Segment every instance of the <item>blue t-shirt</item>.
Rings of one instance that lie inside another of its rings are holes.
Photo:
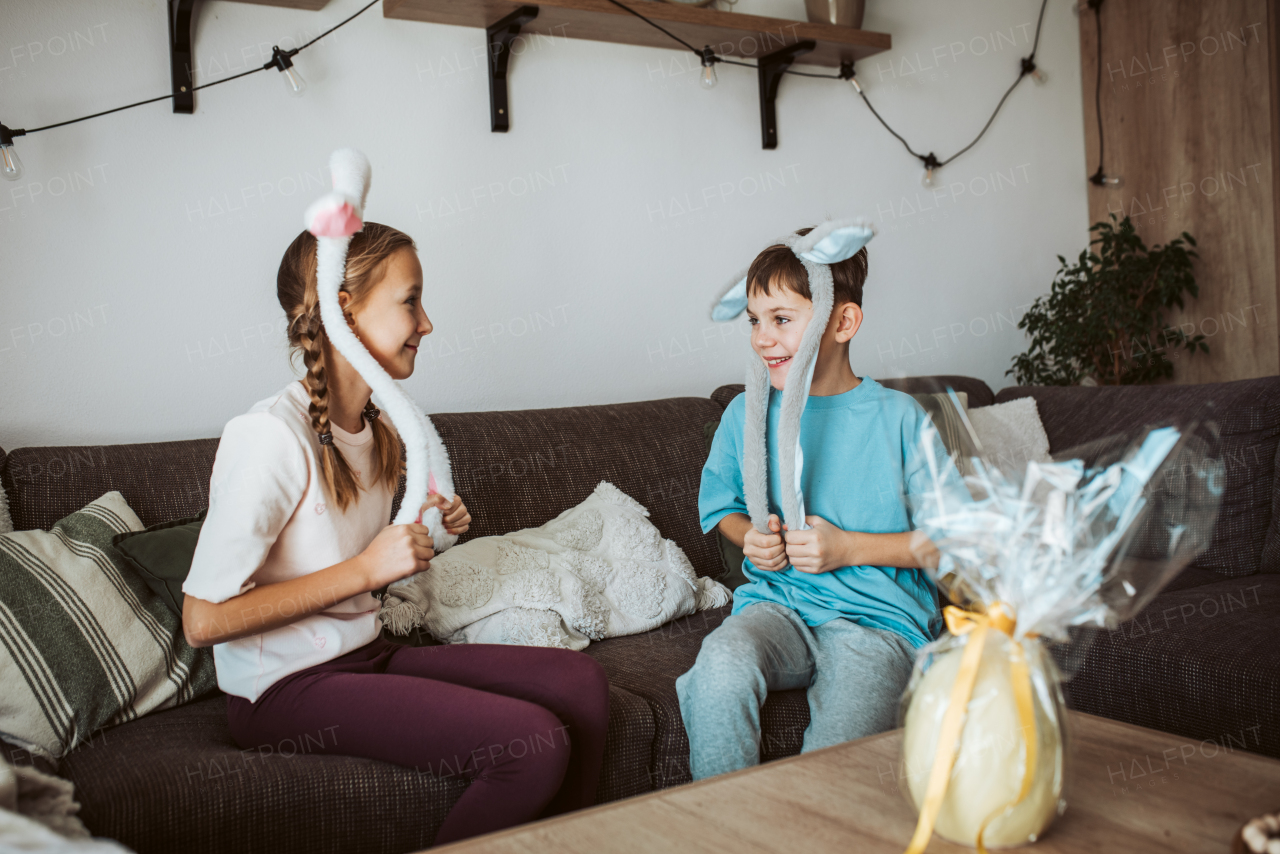
[[[842,530],[875,533],[893,533],[911,530],[911,515],[904,495],[927,491],[930,476],[919,449],[919,436],[927,415],[910,395],[889,389],[865,377],[856,388],[839,395],[809,397],[801,418],[800,434],[804,463],[801,480],[806,514],[823,518]],[[837,618],[901,634],[918,648],[936,637],[941,627],[936,587],[924,570],[873,566],[849,566],[816,575],[790,568],[780,571],[760,571],[746,558],[742,568],[749,582],[734,590],[733,614],[755,602],[771,601],[793,609],[812,627]],[[746,394],[740,394],[729,404],[721,420],[700,482],[699,511],[703,533],[711,531],[727,514],[747,512],[741,465]],[[768,415],[768,455],[775,462],[782,394],[771,388]],[[769,465],[769,510],[781,518],[779,466]]]

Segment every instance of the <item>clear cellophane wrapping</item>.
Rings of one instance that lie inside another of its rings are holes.
[[[1149,429],[1137,438],[1113,437],[1055,455],[1055,462],[1030,462],[1015,470],[1001,471],[970,430],[957,455],[944,457],[930,422],[918,446],[928,472],[927,487],[909,495],[914,525],[930,542],[917,538],[917,555],[929,566],[929,543],[938,550],[931,576],[953,605],[944,609],[948,631],[921,649],[900,712],[904,733],[899,779],[904,795],[922,813],[909,852],[922,851],[931,833],[978,848],[1024,845],[1037,839],[1065,807],[1067,743],[1060,663],[1070,670],[1094,629],[1112,629],[1138,613],[1175,575],[1209,545],[1224,482],[1214,424]],[[948,719],[948,710],[962,698],[964,707]]]

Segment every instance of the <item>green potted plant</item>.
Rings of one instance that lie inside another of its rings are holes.
[[[1073,266],[1059,254],[1060,267],[1049,294],[1036,299],[1017,325],[1029,334],[1031,342],[1027,351],[1015,357],[1010,371],[1020,385],[1134,384],[1172,377],[1171,351],[1210,352],[1203,335],[1190,336],[1179,327],[1167,325],[1165,311],[1184,307],[1184,294],[1199,295],[1191,262],[1197,257],[1194,238],[1185,231],[1166,245],[1148,249],[1127,216],[1117,223],[1114,212],[1108,220],[1092,225],[1090,247],[1081,252]]]

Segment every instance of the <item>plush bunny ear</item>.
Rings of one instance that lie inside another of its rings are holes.
[[[371,167],[365,155],[356,149],[347,148],[334,151],[330,159],[330,167],[333,183],[333,190],[310,205],[304,215],[305,227],[318,237],[347,237],[363,229],[362,214],[371,180]]]
[[[355,148],[344,148],[333,151],[330,158],[330,168],[335,192],[343,193],[358,200],[357,214],[362,214],[366,201],[371,179],[371,167],[365,155]]]
[[[362,153],[353,149],[339,149],[330,158],[334,189],[308,208],[306,225],[317,237],[317,289],[323,329],[329,340],[368,384],[400,434],[406,453],[405,489],[400,507],[392,524],[407,524],[419,519],[429,529],[437,554],[452,546],[457,539],[444,528],[440,508],[432,507],[423,515],[421,508],[431,490],[452,497],[453,484],[447,451],[432,424],[418,405],[378,362],[355,335],[343,316],[338,296],[345,277],[350,235],[364,227],[361,218],[370,179],[369,163]]]
[[[733,320],[747,308],[747,281],[745,273],[733,283],[713,307],[711,315],[713,320],[719,322]]]
[[[831,264],[846,260],[854,255],[865,246],[876,234],[874,226],[868,221],[861,219],[831,221],[818,226],[794,244],[793,250],[797,255],[815,263]]]

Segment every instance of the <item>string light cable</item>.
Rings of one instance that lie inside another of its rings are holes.
[[[288,92],[297,97],[305,91],[305,82],[293,66],[292,58],[359,16],[376,4],[378,0],[371,1],[348,17],[299,47],[284,51],[278,46],[273,46],[272,57],[264,65],[233,75],[190,88],[192,92],[223,84],[253,74],[273,68],[282,73]],[[57,123],[29,129],[10,128],[0,123],[0,172],[6,180],[15,181],[21,177],[23,168],[13,143],[16,138],[77,123],[82,121],[174,98],[174,92]]]
[[[886,130],[899,141],[910,154],[920,160],[925,169],[921,183],[927,188],[936,187],[936,171],[968,151],[985,135],[1014,89],[1028,75],[1041,85],[1047,81],[1047,75],[1034,63],[1048,0],[1042,0],[1031,53],[1021,59],[1018,76],[1004,93],[987,121],[974,139],[949,157],[940,160],[933,152],[920,154],[877,111],[857,79],[853,62],[844,62],[838,74],[823,74],[786,69],[783,73],[795,76],[848,81],[873,115]],[[273,68],[280,71],[291,95],[300,95],[305,89],[305,82],[293,66],[293,57],[360,15],[376,4],[377,0],[370,2],[345,19],[299,47],[286,51],[274,45],[271,59],[262,66],[191,88],[193,92]],[[11,129],[0,123],[0,171],[7,180],[19,180],[23,171],[14,146],[15,138],[172,98],[171,93],[58,123],[30,129]],[[697,56],[702,67],[701,86],[711,89],[717,82],[715,65],[724,64],[756,69],[759,65],[718,56],[709,45],[699,49],[662,26],[619,0],[607,1],[652,26]],[[1106,177],[1102,169],[1102,132],[1099,88],[1096,98],[1099,120],[1099,170],[1090,180],[1095,184],[1117,186],[1121,179]],[[1097,12],[1103,0],[1085,0],[1083,4]],[[1101,61],[1101,38],[1099,25],[1099,70]]]
[[[934,188],[937,184],[936,171],[968,151],[985,135],[1013,90],[1026,76],[1031,76],[1036,83],[1042,85],[1048,81],[1048,75],[1034,63],[1048,0],[1042,0],[1031,52],[1028,56],[1021,58],[1018,76],[1001,97],[989,119],[972,141],[951,156],[941,160],[932,152],[922,154],[914,150],[904,137],[892,128],[874,107],[856,77],[854,62],[844,62],[838,74],[822,74],[786,69],[783,73],[801,77],[848,80],[872,114],[889,133],[901,142],[910,154],[920,160],[925,169],[922,179],[923,187]],[[757,69],[758,64],[728,59],[715,54],[709,45],[699,49],[640,13],[618,0],[607,1],[641,19],[699,56],[703,69],[701,83],[707,89],[716,83],[715,64],[725,64]],[[1096,8],[1103,0],[1087,0],[1090,7]]]
[[[1102,31],[1100,19],[1100,10],[1103,0],[1087,0],[1087,2],[1079,3],[1075,7],[1077,14],[1084,8],[1091,10],[1095,16],[1097,64],[1095,94],[1095,105],[1098,133],[1098,167],[1096,172],[1089,177],[1089,182],[1095,186],[1119,189],[1124,185],[1122,176],[1108,176],[1104,169],[1104,136],[1100,97],[1102,66]]]

